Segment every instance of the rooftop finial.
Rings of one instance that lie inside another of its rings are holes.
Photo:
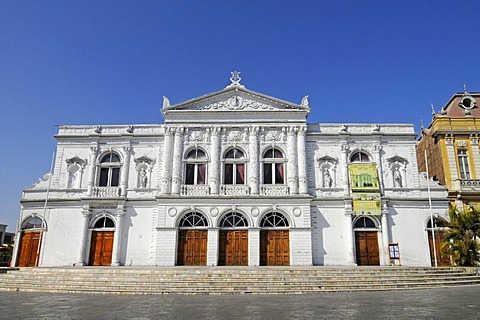
[[[232,73],[231,71],[231,75],[232,75],[230,79],[233,85],[239,85],[241,80],[240,74],[241,73],[237,71],[233,71]]]
[[[231,71],[231,76],[230,78],[231,84],[226,87],[227,88],[235,87],[239,87],[244,88],[244,86],[240,84],[241,79],[240,74],[241,73],[237,71],[233,71],[232,73]]]
[[[423,119],[419,120],[421,121],[421,128],[423,131],[424,127],[424,124]]]
[[[467,94],[468,94],[467,87],[465,83],[464,84],[464,93]]]
[[[432,116],[435,116],[436,112],[435,112],[433,103],[431,103],[431,106]]]

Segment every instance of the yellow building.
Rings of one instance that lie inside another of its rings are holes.
[[[448,196],[451,203],[459,206],[480,204],[480,150],[479,145],[480,123],[480,110],[478,106],[480,102],[480,93],[468,93],[465,87],[464,92],[455,94],[437,114],[432,109],[432,121],[428,128],[422,128],[421,136],[417,144],[417,158],[420,172],[426,171],[425,150],[427,154],[430,177],[437,181],[448,189]]]

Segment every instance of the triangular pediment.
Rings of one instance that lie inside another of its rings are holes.
[[[168,98],[162,109],[162,114],[167,115],[172,112],[179,111],[209,111],[224,112],[247,111],[294,111],[309,112],[307,99],[305,97],[303,104],[297,104],[289,102],[263,94],[249,90],[241,86],[229,86],[223,90],[206,95],[173,105],[169,105]]]

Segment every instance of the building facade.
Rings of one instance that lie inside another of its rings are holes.
[[[480,123],[480,111],[477,103],[480,99],[480,93],[469,93],[465,88],[464,92],[455,94],[437,114],[432,109],[432,121],[428,128],[423,128],[421,136],[417,144],[417,155],[420,170],[426,171],[425,154],[426,150],[429,168],[429,175],[447,188],[450,202],[455,205],[462,207],[466,205],[480,205],[480,149],[479,145]]]
[[[164,124],[87,126],[59,126],[54,171],[23,192],[19,229],[19,240],[15,250],[15,266],[100,265],[153,265],[162,266],[185,265],[387,265],[391,263],[389,250],[395,242],[403,265],[430,265],[427,223],[431,214],[446,215],[447,202],[445,189],[418,172],[413,124],[306,124],[310,108],[307,96],[298,105],[246,89],[240,82],[239,73],[232,73],[231,84],[222,90],[174,105],[165,96],[161,111],[165,120]],[[432,200],[432,211],[429,207],[428,192],[429,187]]]

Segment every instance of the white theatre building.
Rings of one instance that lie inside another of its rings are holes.
[[[298,105],[247,89],[240,83],[239,73],[232,73],[231,83],[225,89],[174,105],[165,97],[161,112],[165,119],[165,124],[113,125],[84,126],[78,125],[60,126],[56,138],[58,142],[53,172],[23,191],[14,264],[18,266],[116,265],[130,266],[219,265],[388,265],[393,262],[404,265],[429,266],[431,261],[427,227],[431,214],[445,216],[447,208],[447,191],[417,171],[414,126],[409,124],[306,124],[310,109],[307,96]],[[398,249],[395,261],[390,259],[389,249]],[[428,185],[433,202],[430,211]]]

